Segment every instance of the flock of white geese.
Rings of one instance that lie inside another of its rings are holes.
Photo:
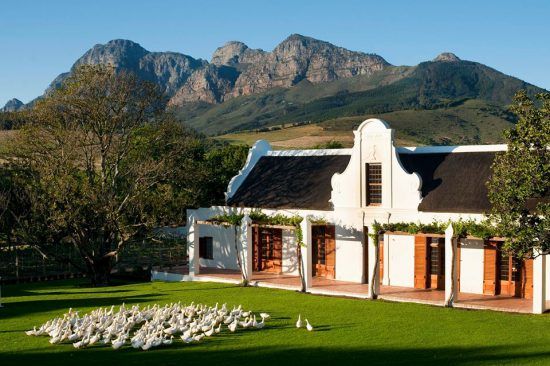
[[[109,308],[99,308],[81,317],[78,311],[71,309],[61,317],[49,320],[38,328],[26,332],[27,335],[37,336],[46,335],[50,337],[50,343],[54,344],[71,342],[75,348],[83,348],[96,344],[110,344],[116,350],[126,345],[130,345],[135,349],[148,350],[155,347],[171,345],[178,335],[184,343],[200,342],[203,338],[213,336],[220,333],[224,324],[230,332],[234,332],[238,329],[262,329],[270,315],[266,313],[260,313],[258,317],[250,311],[245,311],[241,305],[229,309],[226,305],[210,307],[202,304],[195,304],[185,305],[178,302],[163,306],[158,305],[143,307],[136,305],[129,307],[122,304],[116,312],[114,305]]]

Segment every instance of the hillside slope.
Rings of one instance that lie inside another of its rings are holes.
[[[433,60],[414,66],[393,66],[379,55],[350,50],[313,38],[293,33],[270,51],[250,48],[242,42],[232,41],[216,49],[210,61],[175,52],[150,52],[135,42],[120,39],[96,45],[79,58],[68,72],[60,74],[51,84],[45,94],[59,86],[76,67],[85,64],[101,64],[114,66],[116,70],[132,72],[142,79],[155,83],[168,98],[168,106],[181,121],[208,135],[220,135],[236,132],[266,130],[275,126],[318,124],[325,131],[327,125],[333,130],[350,131],[351,125],[366,116],[376,116],[388,119],[404,139],[421,143],[497,142],[502,129],[514,122],[513,117],[507,111],[507,106],[519,89],[525,89],[531,95],[544,90],[476,62],[462,60],[452,53],[442,53]],[[7,106],[10,110],[24,108],[13,100]]]

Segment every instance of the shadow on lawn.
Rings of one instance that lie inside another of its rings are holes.
[[[36,296],[44,296],[67,295],[75,295],[98,294],[109,294],[120,293],[135,292],[131,290],[116,290],[94,291],[71,291],[70,289],[66,291],[43,291],[45,290],[37,291],[32,291],[20,290],[16,295],[12,294],[9,296],[5,296],[6,298],[13,297]]]
[[[239,287],[243,288],[241,286],[233,285],[227,285],[223,286],[219,286],[221,287],[216,286],[208,287],[204,286],[204,287],[195,286],[191,287],[191,286],[185,288],[171,289],[163,289],[163,292],[169,293],[170,292],[178,292],[182,293],[189,292],[203,291],[220,290],[235,290],[235,288],[239,288]],[[151,282],[154,284],[157,282]]]
[[[543,364],[550,360],[550,352],[526,352],[513,345],[462,348],[457,347],[423,348],[368,348],[368,345],[360,349],[354,348],[346,349],[330,347],[305,348],[297,347],[250,347],[240,344],[234,349],[223,349],[223,339],[213,342],[213,339],[199,344],[185,345],[179,343],[170,347],[145,352],[127,348],[117,351],[105,348],[100,348],[81,350],[71,350],[67,352],[0,353],[0,358],[5,365],[26,364],[55,365],[66,364],[69,359],[71,364],[76,364],[80,366],[93,365],[103,362],[111,364],[152,365],[192,365],[196,364],[251,365],[305,365],[309,364],[322,365],[437,365],[461,365],[482,364],[491,365],[505,363],[514,365],[521,363],[536,363]]]
[[[73,279],[69,280],[55,280],[44,282],[40,282],[17,284],[2,285],[2,294],[4,298],[43,295],[63,295],[108,293],[125,292],[132,291],[128,290],[120,289],[121,286],[137,284],[136,282],[118,281],[114,281],[111,285],[102,287],[95,287],[91,286],[90,281],[86,279],[80,279],[76,280]],[[49,289],[53,289],[53,291],[49,291]],[[89,290],[87,291],[79,291],[81,290]]]
[[[90,308],[118,306],[123,303],[132,304],[149,302],[159,297],[159,294],[139,294],[132,296],[93,297],[89,298],[74,298],[56,299],[31,301],[11,302],[4,303],[4,307],[1,313],[1,318],[7,318],[26,315],[34,313],[44,313],[59,310],[59,316],[70,308],[78,310],[85,308]],[[74,296],[78,293],[72,293]]]

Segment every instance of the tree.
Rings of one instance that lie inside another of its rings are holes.
[[[519,258],[523,259],[532,257],[538,253],[548,253],[550,249],[550,106],[550,93],[544,93],[537,95],[535,100],[529,98],[523,90],[516,94],[511,110],[519,117],[514,128],[505,131],[504,137],[508,146],[507,151],[497,154],[492,169],[492,177],[488,183],[489,197],[492,204],[491,217],[497,225],[500,233],[505,237],[504,250],[512,253]]]
[[[206,173],[204,182],[201,182],[201,195],[200,199],[202,207],[213,205],[225,205],[225,198],[224,194],[227,190],[229,181],[237,174],[239,170],[243,168],[249,152],[249,147],[245,145],[234,145],[228,144],[214,143],[205,154],[204,168]]]
[[[205,140],[171,119],[165,112],[165,101],[154,85],[140,80],[133,75],[102,66],[82,66],[74,71],[64,85],[36,104],[27,123],[23,126],[2,157],[5,161],[3,197],[1,201],[4,220],[11,220],[14,224],[9,231],[11,237],[18,241],[35,247],[46,256],[54,255],[56,246],[71,246],[79,252],[82,261],[73,263],[87,272],[93,284],[102,284],[108,282],[113,265],[124,246],[136,238],[145,236],[156,226],[185,222],[185,209],[188,204],[195,203],[192,182],[196,173],[200,173],[199,164],[205,152]],[[181,180],[183,170],[187,179]]]

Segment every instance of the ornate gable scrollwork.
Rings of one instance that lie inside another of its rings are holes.
[[[403,168],[393,142],[394,138],[393,131],[386,122],[379,119],[368,119],[361,124],[354,133],[354,146],[351,150],[352,154],[347,168],[340,174],[335,174],[332,178],[332,196],[331,201],[334,207],[357,208],[366,207],[366,188],[365,163],[379,163],[382,167],[382,204],[378,207],[384,209],[400,208],[416,210],[421,200],[421,181],[419,176],[414,173],[410,174]]]
[[[237,175],[232,178],[229,182],[227,192],[225,193],[225,197],[226,201],[230,199],[235,193],[239,187],[244,181],[249,173],[260,158],[268,154],[268,152],[272,150],[272,148],[268,141],[264,140],[258,140],[250,149],[247,158],[246,162],[243,168],[239,171]]]

